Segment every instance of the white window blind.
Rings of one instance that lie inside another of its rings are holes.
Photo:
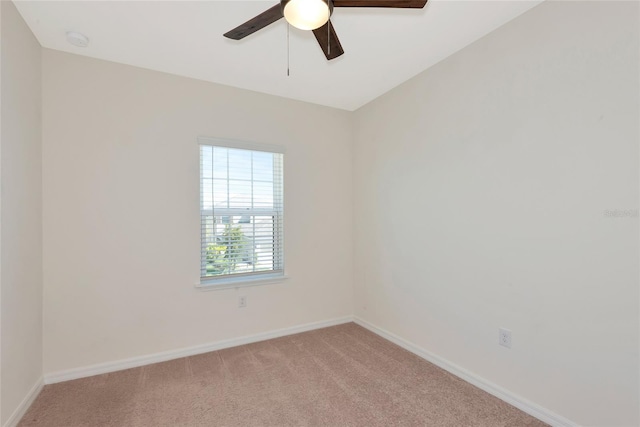
[[[224,146],[200,144],[200,187],[201,237],[201,282],[213,282],[245,276],[250,279],[266,275],[282,275],[284,271],[283,228],[283,153],[234,148]]]

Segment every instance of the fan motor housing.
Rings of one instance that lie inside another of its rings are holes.
[[[320,0],[327,4],[329,8],[329,12],[330,16],[332,15],[334,7],[333,2],[333,0]],[[284,11],[286,4],[287,4],[292,0],[281,0],[280,2],[281,4],[281,8],[284,16]]]

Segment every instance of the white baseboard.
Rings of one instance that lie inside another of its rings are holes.
[[[29,391],[16,409],[5,423],[3,427],[15,427],[23,417],[42,389],[44,385],[43,379],[41,376]]]
[[[417,346],[394,334],[376,326],[361,318],[354,316],[353,321],[357,324],[405,349],[462,379],[532,416],[554,427],[578,427],[578,424],[548,410],[501,387],[491,382],[468,371],[463,368]]]
[[[114,361],[45,374],[44,379],[44,384],[50,384],[98,375],[170,360],[209,352],[284,336],[337,325],[354,321],[352,315],[344,317],[290,327],[262,333],[195,346]]]

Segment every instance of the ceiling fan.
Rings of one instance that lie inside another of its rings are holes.
[[[223,35],[229,39],[240,40],[277,21],[283,17],[294,27],[304,30],[312,30],[327,59],[331,60],[338,57],[344,53],[343,49],[330,19],[334,7],[364,7],[387,8],[423,8],[428,0],[282,0],[278,4],[228,32]]]

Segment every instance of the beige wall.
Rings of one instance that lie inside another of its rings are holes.
[[[347,112],[44,49],[43,102],[45,328],[44,369],[46,373],[203,344],[352,314],[352,184],[351,121]],[[256,287],[205,292],[193,288],[199,278],[199,156],[196,138],[200,135],[283,145],[285,149],[285,235],[287,282]],[[248,297],[247,308],[237,308],[240,293]]]
[[[356,275],[355,314],[479,376],[582,425],[607,426],[638,425],[639,250],[637,217],[607,217],[605,211],[639,209],[638,2],[546,2],[357,111],[355,125],[355,208]],[[497,345],[499,326],[513,330],[513,348],[509,350]]]
[[[0,217],[1,227],[0,288],[1,384],[0,389],[1,407],[0,425],[4,425],[42,376],[42,222],[41,198],[42,194],[41,175],[41,50],[40,46],[10,1],[1,1],[0,89],[2,96],[0,119],[2,123],[0,135],[0,174],[1,188]]]

